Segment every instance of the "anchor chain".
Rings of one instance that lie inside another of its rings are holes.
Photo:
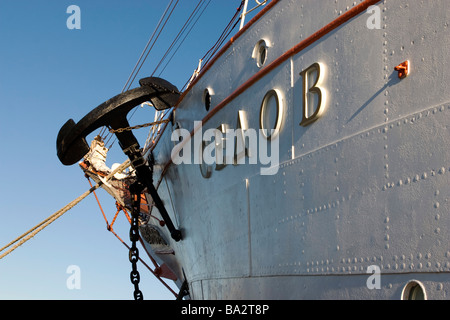
[[[170,120],[159,120],[161,121],[157,121],[149,123],[133,126],[123,128],[115,129],[110,129],[109,132],[112,133],[121,133],[125,131],[129,131],[137,129],[139,129],[151,126],[163,124],[170,122]]]
[[[140,289],[139,290],[140,275],[137,269],[137,263],[139,259],[139,251],[136,245],[139,238],[139,218],[141,199],[141,193],[144,189],[141,183],[136,182],[130,186],[130,190],[132,198],[132,208],[131,219],[130,236],[130,240],[132,244],[129,253],[129,260],[132,265],[132,270],[130,273],[130,278],[131,282],[134,286],[134,291],[133,295],[135,300],[143,300],[143,295]]]

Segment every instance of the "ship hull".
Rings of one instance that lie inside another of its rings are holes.
[[[426,299],[446,299],[450,288],[450,188],[450,141],[449,137],[450,111],[450,73],[448,25],[449,8],[446,1],[421,2],[399,1],[376,2],[374,7],[362,9],[352,1],[334,1],[326,4],[316,1],[289,1],[283,0],[266,9],[191,86],[176,109],[155,150],[155,180],[162,179],[158,191],[175,225],[182,231],[183,239],[178,242],[172,241],[166,228],[156,225],[173,252],[170,257],[157,253],[147,241],[147,248],[162,262],[170,260],[171,269],[180,279],[188,281],[190,299],[407,299],[411,284],[420,286]],[[278,143],[279,153],[275,172],[262,174],[263,163],[249,164],[250,156],[245,164],[202,167],[198,164],[171,164],[171,155],[178,142],[172,140],[172,133],[181,128],[195,132],[195,121],[202,121],[202,131],[223,127],[238,129],[245,122],[248,128],[260,129],[265,124],[261,110],[266,95],[274,90],[281,106],[273,126],[280,130],[276,139],[265,139],[268,144]],[[265,41],[267,59],[261,67],[254,53],[260,40]],[[408,77],[401,78],[395,67],[409,61]],[[310,76],[309,71],[321,72],[306,87],[303,79]],[[204,96],[206,88],[211,93],[211,108],[206,110]],[[311,107],[304,105],[305,97],[319,95],[322,99],[312,98]],[[341,20],[350,11],[351,18]]]

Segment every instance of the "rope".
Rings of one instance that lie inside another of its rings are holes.
[[[191,32],[193,28],[201,17],[211,1],[210,0],[202,10],[199,16],[194,20],[195,16],[199,13],[203,4],[207,0],[200,0],[195,8],[175,38],[154,70],[151,76],[153,76],[172,50],[174,46],[178,43],[182,36],[188,28],[191,23],[193,22],[186,34],[167,63],[164,68],[159,74],[158,76],[162,76],[161,75],[174,56],[178,51],[180,47],[184,42],[187,37]]]
[[[148,48],[160,26],[173,2],[173,0],[171,0],[165,11],[159,21],[156,27],[148,41],[141,55],[127,81],[122,90],[122,92],[123,92],[132,85],[131,84],[130,82],[137,68]],[[154,46],[154,42],[152,46],[149,51],[150,52]],[[142,63],[143,64],[144,63],[148,55],[148,54]],[[165,24],[164,24],[163,28],[164,28]],[[162,29],[161,29],[160,33],[161,33]],[[169,17],[170,19],[170,14]],[[159,38],[159,33],[158,36]]]
[[[163,25],[159,31],[152,45],[146,54],[142,61],[140,65],[135,72],[135,73],[128,85],[128,89],[130,88],[137,75],[144,64],[152,49],[159,37],[161,33],[165,27],[171,16],[179,1],[180,0],[176,0],[176,2],[170,12]],[[126,87],[127,86],[123,87],[126,88]]]
[[[177,47],[173,53],[170,58],[165,64],[164,68],[160,71],[158,77],[161,77],[162,74],[170,63],[182,45],[188,36],[191,32],[194,27],[197,23],[200,18],[203,14],[206,9],[209,5],[211,1],[212,0],[209,0],[209,1],[206,5],[202,10],[200,14],[192,25],[187,33]]]
[[[77,198],[59,210],[25,233],[18,237],[2,248],[0,249],[0,253],[10,247],[12,248],[0,255],[0,260],[6,256],[35,236],[44,229],[68,211],[74,207],[103,184],[101,181],[85,192]],[[130,166],[130,162],[131,161],[127,160],[113,171],[111,174],[106,177],[106,181],[109,181],[115,174],[124,170]],[[11,247],[14,243],[15,245]]]
[[[231,19],[226,27],[223,31],[219,38],[213,46],[209,50],[204,56],[201,60],[204,62],[203,66],[206,66],[219,49],[235,27],[236,27],[240,20],[240,16],[239,13],[242,9],[244,5],[245,1],[243,0],[242,0],[240,5],[236,10],[236,11],[234,15]],[[192,79],[189,79],[185,84],[181,90],[182,91],[184,91],[189,85]],[[199,72],[201,71],[200,69]]]
[[[171,16],[175,8],[177,7],[179,0],[177,0],[173,7],[172,6],[173,0],[171,0],[168,5],[165,11],[161,17],[156,27],[148,41],[141,55],[131,73],[129,77],[122,90],[122,93],[130,88],[136,77],[146,60],[153,48],[161,33],[165,27]],[[103,127],[99,134],[105,141],[109,134],[108,132],[103,138],[104,132],[105,134],[106,127]],[[168,12],[171,7],[171,11],[168,13]],[[161,26],[162,22],[164,24]],[[169,15],[166,17],[167,14]]]

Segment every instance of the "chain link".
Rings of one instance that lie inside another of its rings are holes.
[[[112,133],[121,133],[125,131],[131,131],[131,130],[143,128],[155,125],[159,125],[162,124],[167,123],[171,120],[166,119],[166,120],[157,121],[145,124],[122,128],[116,129],[110,129],[109,132]]]
[[[139,259],[139,251],[136,245],[139,238],[139,218],[141,198],[142,185],[137,182],[131,186],[130,189],[132,196],[132,213],[131,217],[130,238],[132,245],[129,251],[129,260],[132,265],[132,270],[130,273],[130,278],[131,282],[134,286],[134,300],[143,300],[143,295],[140,289],[139,290],[140,275],[137,269],[137,263]]]

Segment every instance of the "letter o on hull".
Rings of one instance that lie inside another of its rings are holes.
[[[261,105],[260,114],[260,128],[264,137],[269,140],[274,139],[279,132],[281,128],[283,120],[284,107],[283,102],[282,95],[280,91],[276,89],[272,89],[266,93]]]

